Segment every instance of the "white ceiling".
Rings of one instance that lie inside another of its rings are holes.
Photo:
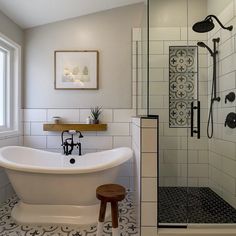
[[[28,28],[49,23],[62,20],[84,15],[118,7],[132,4],[140,2],[143,2],[143,0],[0,0],[0,10],[11,19],[16,23],[23,28]]]

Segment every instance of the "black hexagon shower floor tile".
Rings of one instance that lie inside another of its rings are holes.
[[[58,226],[54,225],[50,226],[44,226],[20,225],[15,223],[11,216],[11,211],[14,206],[19,200],[17,196],[13,196],[0,206],[0,236],[96,236],[96,232],[97,228],[96,225],[87,226],[80,229],[69,226]],[[133,202],[133,196],[131,192],[128,192],[126,199],[119,204],[119,223],[121,236],[132,236],[137,235],[137,228],[135,220],[135,210]],[[104,225],[103,236],[112,235],[112,231],[111,220],[107,220]]]

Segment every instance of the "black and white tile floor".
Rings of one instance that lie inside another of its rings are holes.
[[[9,199],[1,206],[0,211],[0,236],[96,236],[96,225],[93,225],[81,228],[77,228],[68,226],[58,226],[54,225],[50,226],[34,226],[20,225],[15,223],[11,216],[11,211],[14,206],[18,201],[17,195]],[[132,193],[128,192],[126,199],[119,204],[120,218],[119,217],[120,235],[123,236],[132,236],[137,235],[137,229],[135,219],[135,211],[133,203],[133,198]],[[112,231],[111,220],[107,220],[104,225],[103,236],[112,235]]]

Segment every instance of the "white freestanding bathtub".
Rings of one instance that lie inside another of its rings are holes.
[[[0,166],[4,167],[11,183],[21,201],[12,209],[12,216],[18,223],[25,224],[71,224],[82,225],[95,223],[98,217],[99,205],[95,192],[97,186],[108,183],[114,183],[118,174],[120,165],[132,158],[134,152],[129,148],[120,148],[94,153],[86,154],[82,156],[76,156],[74,155],[66,156],[59,153],[54,153],[30,148],[14,146],[0,148]],[[76,160],[74,164],[69,163],[72,157]]]

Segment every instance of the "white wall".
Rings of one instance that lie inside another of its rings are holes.
[[[136,4],[93,14],[29,29],[25,31],[25,80],[24,91],[25,89],[24,104],[24,108],[89,108],[96,105],[102,106],[105,108],[131,108],[132,104],[131,91],[132,87],[131,78],[131,31],[132,27],[139,26],[141,22],[143,8],[143,4]],[[99,50],[99,90],[92,91],[86,90],[54,90],[54,50],[79,50],[94,49]]]
[[[24,40],[24,36],[23,32],[19,26],[18,26],[0,11],[0,23],[1,21],[0,28],[0,32],[23,47]],[[0,203],[1,203],[11,196],[13,192],[12,188],[6,175],[4,170],[1,167],[0,172]],[[0,147],[2,147],[12,145],[21,145],[22,143],[22,136],[17,136],[15,137],[1,137],[0,142]]]
[[[153,27],[181,27],[191,25],[200,19],[205,18],[206,14],[206,8],[207,0],[150,0],[150,26]],[[187,13],[188,10],[188,15]]]
[[[140,24],[143,8],[143,4],[136,4],[131,6],[115,9],[74,19],[38,27],[26,30],[25,84],[24,115],[24,145],[30,147],[42,149],[55,152],[62,152],[61,143],[60,132],[43,132],[43,123],[51,122],[53,116],[61,116],[65,122],[76,122],[85,123],[86,119],[90,113],[90,107],[97,105],[104,107],[100,121],[108,124],[108,130],[104,132],[83,132],[84,138],[81,140],[83,153],[98,151],[124,146],[131,147],[131,117],[135,115],[135,110],[132,106],[132,58],[131,53],[132,47],[132,28]],[[53,87],[53,51],[56,49],[91,49],[91,48],[100,50],[100,87],[98,91],[55,91]],[[132,161],[123,166],[118,181],[128,188],[133,188]]]
[[[23,46],[24,36],[24,34],[23,30],[10,19],[2,12],[0,10],[0,23],[1,21],[0,28],[0,32],[14,41],[20,45]]]
[[[208,14],[212,14],[216,15],[220,14],[223,9],[232,1],[230,0],[207,0],[207,4]]]

